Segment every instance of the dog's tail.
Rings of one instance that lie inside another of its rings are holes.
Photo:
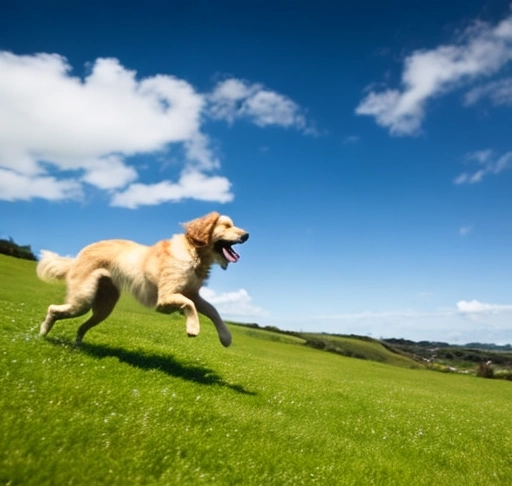
[[[41,250],[41,258],[36,269],[37,276],[42,280],[48,282],[52,282],[65,279],[66,275],[74,262],[74,259],[70,257],[62,257],[52,252],[45,250]]]

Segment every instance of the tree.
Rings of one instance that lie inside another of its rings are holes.
[[[37,261],[37,257],[33,253],[30,245],[17,245],[11,237],[8,240],[4,239],[0,239],[0,253],[14,257],[28,260]]]

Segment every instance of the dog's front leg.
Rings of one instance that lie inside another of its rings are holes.
[[[198,294],[191,296],[191,298],[195,304],[197,311],[207,317],[212,321],[215,326],[220,340],[223,346],[227,347],[230,346],[232,339],[231,334],[229,330],[225,324],[217,311],[214,306],[205,300]]]
[[[159,312],[169,314],[178,310],[184,314],[186,318],[186,332],[190,337],[194,337],[198,335],[200,331],[199,319],[194,302],[181,294],[171,294],[169,295],[163,295],[159,297],[156,309]]]

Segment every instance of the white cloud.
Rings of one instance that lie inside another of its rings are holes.
[[[486,175],[496,175],[508,169],[512,169],[512,152],[509,152],[497,158],[491,150],[483,150],[466,155],[465,161],[470,163],[472,162],[476,162],[479,168],[472,172],[464,172],[460,174],[454,179],[454,183],[458,185],[463,184],[473,184],[481,182]]]
[[[494,81],[472,89],[466,94],[465,99],[466,106],[472,105],[484,98],[488,97],[494,105],[512,105],[512,78],[508,78],[497,81]]]
[[[82,178],[83,181],[99,188],[107,190],[125,187],[129,183],[137,179],[138,175],[134,168],[125,165],[120,156],[112,155],[96,159],[83,161],[83,167],[86,173]]]
[[[491,159],[493,155],[493,151],[490,149],[486,149],[482,150],[469,153],[465,156],[466,161],[476,161],[481,164],[485,164]]]
[[[465,314],[489,314],[508,313],[512,312],[512,305],[503,305],[484,303],[477,300],[467,301],[462,300],[462,301],[457,302],[457,309],[460,313]]]
[[[425,107],[428,100],[455,88],[466,82],[494,74],[512,59],[512,15],[494,26],[479,22],[466,30],[458,42],[451,45],[443,45],[431,50],[423,50],[414,52],[405,59],[402,77],[402,89],[390,89],[380,92],[371,91],[361,102],[356,109],[356,114],[373,116],[378,124],[389,129],[392,135],[413,135],[418,133],[425,115]]]
[[[489,304],[476,301],[465,301],[461,300],[456,305],[432,310],[401,309],[386,311],[367,311],[326,315],[287,315],[285,319],[274,319],[269,322],[283,328],[300,329],[306,332],[326,332],[342,334],[369,335],[377,338],[404,338],[417,341],[421,340],[442,341],[453,343],[483,342],[503,344],[511,343],[512,321],[512,305]]]
[[[210,141],[208,137],[202,133],[196,132],[190,139],[185,142],[185,151],[188,159],[193,162],[198,169],[204,170],[208,170],[220,168],[220,162],[213,152],[210,147]]]
[[[112,198],[111,205],[120,207],[133,208],[146,205],[157,205],[166,202],[178,202],[184,199],[188,198],[205,201],[214,201],[223,203],[233,201],[233,195],[230,191],[230,182],[226,178],[219,176],[206,176],[202,173],[197,171],[185,171],[181,176],[178,182],[163,181],[153,184],[147,184],[135,183],[129,186],[125,191],[116,193]]]
[[[9,171],[12,184],[10,193],[2,192],[2,198],[11,200],[38,197],[52,200],[75,198],[83,194],[83,182],[110,191],[124,187],[138,178],[137,170],[128,164],[127,159],[134,154],[158,152],[170,143],[187,143],[188,162],[209,169],[217,166],[217,162],[207,150],[208,143],[206,137],[200,133],[200,116],[205,101],[188,83],[170,76],[159,75],[138,80],[134,71],[127,70],[115,59],[99,59],[92,65],[90,73],[83,79],[71,76],[71,68],[64,58],[55,54],[39,54],[31,56],[19,56],[6,52],[0,52],[0,123],[3,127],[0,133],[0,166]],[[68,173],[65,179],[56,179],[63,172]]]
[[[34,197],[46,199],[51,201],[66,200],[75,200],[82,198],[82,188],[80,184],[73,180],[67,179],[58,180],[50,176],[37,176],[25,175],[6,169],[0,168],[0,198],[6,201],[29,200]]]
[[[220,118],[228,118],[231,105],[221,106],[226,95],[241,103],[241,110],[233,110],[233,118],[247,118],[260,127],[271,125],[302,127],[305,122],[298,105],[284,96],[256,85],[233,80],[222,88],[218,85],[211,96],[197,92],[189,83],[173,76],[159,74],[139,79],[136,72],[126,68],[116,59],[98,59],[92,63],[85,78],[76,76],[65,58],[57,54],[37,54],[20,56],[0,50],[0,168],[4,176],[0,185],[8,187],[0,192],[0,199],[12,201],[39,198],[54,200],[78,199],[87,196],[87,184],[108,192],[113,205],[134,208],[140,205],[155,204],[187,198],[220,202],[232,201],[231,183],[225,178],[212,173],[221,167],[210,139],[201,129],[206,107]],[[182,175],[178,181],[164,180],[153,185],[138,181],[140,174],[133,161],[136,155],[153,156],[156,164],[170,144],[178,144],[183,148]],[[233,84],[243,90],[242,94],[233,91]]]
[[[137,81],[135,72],[127,70],[115,59],[98,59],[93,65],[90,73],[83,81],[70,75],[71,68],[65,59],[55,54],[39,54],[32,56],[17,56],[3,51],[0,55],[0,67],[2,74],[0,81],[0,115],[5,127],[0,134],[2,145],[0,159],[3,165],[9,164],[21,172],[39,172],[38,161],[44,160],[64,169],[79,169],[83,159],[114,153],[127,155],[160,149],[170,142],[179,142],[188,140],[198,131],[203,100],[188,83],[169,76],[157,76]],[[20,167],[16,159],[2,157],[8,147],[12,153],[23,155],[32,163]]]
[[[301,109],[296,103],[287,97],[276,92],[266,89],[263,85],[256,83],[251,84],[242,80],[231,78],[217,84],[215,88],[208,98],[209,103],[208,112],[213,118],[225,120],[231,123],[238,119],[247,119],[261,127],[273,125],[287,128],[291,127],[301,130],[306,130],[306,121]]]
[[[349,313],[321,316],[322,319],[331,319],[347,321],[384,320],[388,319],[395,320],[407,319],[412,320],[417,319],[447,317],[454,316],[460,314],[466,315],[467,314],[485,313],[498,314],[512,312],[512,305],[503,305],[484,303],[477,300],[468,301],[462,300],[457,303],[455,307],[447,307],[428,312],[429,311],[419,311],[411,309],[392,311],[365,311],[357,313]]]
[[[252,298],[245,289],[240,289],[236,291],[218,294],[213,290],[207,287],[202,287],[200,291],[202,297],[215,306],[221,315],[231,318],[245,318],[256,319],[268,314],[261,308],[252,304]]]

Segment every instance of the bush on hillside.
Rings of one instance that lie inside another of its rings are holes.
[[[494,378],[494,371],[492,367],[490,362],[485,362],[487,363],[480,363],[480,364],[477,369],[477,375],[478,377],[487,378]]]
[[[33,253],[30,245],[20,245],[16,244],[12,238],[7,239],[0,239],[0,254],[4,254],[18,258],[35,261],[37,261],[37,257]]]

